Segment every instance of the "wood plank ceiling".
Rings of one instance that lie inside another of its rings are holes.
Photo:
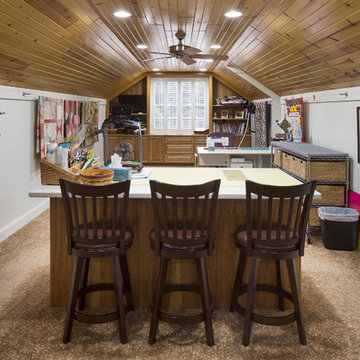
[[[0,84],[14,86],[108,98],[155,67],[163,71],[197,71],[205,69],[231,85],[247,98],[254,99],[265,97],[262,92],[226,68],[227,64],[234,64],[277,94],[282,95],[360,85],[360,0],[250,0],[233,1],[223,0],[4,0],[0,0]],[[200,60],[195,64],[189,66],[176,59],[165,59],[148,62],[143,61],[156,56],[137,48],[137,44],[146,44],[149,51],[167,52],[170,45],[177,44],[175,33],[179,28],[186,32],[185,44],[201,49],[204,53],[228,55],[230,60],[210,63]],[[224,17],[224,13],[232,8],[244,12],[242,17],[233,19]],[[133,15],[123,19],[112,16],[116,10],[127,10]],[[217,50],[209,48],[213,44],[218,44],[222,47]]]

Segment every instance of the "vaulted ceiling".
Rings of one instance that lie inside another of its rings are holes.
[[[109,98],[156,67],[162,72],[173,71],[197,71],[206,69],[250,99],[263,98],[264,93],[228,69],[226,65],[233,64],[279,95],[285,95],[360,85],[360,0],[243,0],[239,1],[213,0],[0,0],[0,84],[5,85]],[[167,52],[170,45],[177,44],[175,34],[179,28],[186,32],[185,44],[201,49],[204,53],[228,55],[230,60],[210,63],[200,60],[195,65],[186,65],[177,59],[165,59],[148,62],[143,61],[154,57],[148,51]],[[223,13],[233,9],[241,10],[244,16],[233,19],[225,17]],[[117,18],[112,15],[117,10],[126,10],[133,15],[126,18]],[[148,50],[138,50],[137,44],[147,44]],[[221,45],[220,49],[214,50],[209,47],[213,44]]]

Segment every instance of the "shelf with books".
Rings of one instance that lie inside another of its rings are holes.
[[[231,105],[226,105],[228,106],[220,105],[213,105],[212,130],[214,132],[229,132],[237,135],[241,135],[250,131],[250,122],[248,123],[250,117],[250,113],[247,107],[241,104]]]

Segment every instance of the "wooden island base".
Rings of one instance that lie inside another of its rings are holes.
[[[234,242],[233,233],[238,225],[245,222],[245,200],[230,200],[224,199],[218,201],[217,217],[215,229],[216,233],[216,246],[213,255],[207,258],[207,264],[210,288],[215,298],[216,308],[225,308],[229,307],[239,254]],[[132,198],[129,203],[128,220],[134,231],[134,244],[127,252],[130,276],[135,307],[149,308],[153,287],[156,257],[151,249],[148,236],[153,223],[151,199],[136,199]],[[62,202],[62,198],[50,198],[51,269],[50,278],[50,305],[55,306],[66,306],[68,301],[72,269],[74,257],[67,254],[66,243],[66,229]],[[194,262],[188,261],[172,260],[169,265],[168,281],[190,283],[196,281],[197,273]],[[164,307],[177,308],[195,308],[200,307],[200,297],[195,294],[181,292],[164,295]],[[90,264],[89,283],[112,280],[112,275],[110,263],[103,259],[95,259]],[[92,293],[87,295],[87,305],[94,307],[106,307],[114,305],[114,296],[112,291],[106,291],[101,293]],[[276,285],[275,266],[274,262],[261,261],[259,271],[258,282]],[[261,292],[256,294],[255,308],[276,308],[277,300],[276,295]],[[289,289],[288,277],[286,267],[283,265],[284,271],[285,287]],[[300,282],[300,259],[297,259],[298,276]],[[248,279],[248,268],[244,277]],[[245,295],[240,302],[244,305]]]

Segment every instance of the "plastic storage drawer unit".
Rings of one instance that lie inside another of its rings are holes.
[[[359,214],[356,210],[348,208],[334,207],[321,207],[317,210],[322,223],[322,240],[325,248],[333,250],[355,250],[357,234],[357,226]]]

